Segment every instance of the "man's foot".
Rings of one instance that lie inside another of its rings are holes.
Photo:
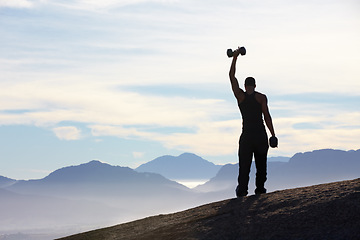
[[[237,196],[238,198],[247,196],[247,193],[245,192],[241,192],[243,193],[238,193]]]
[[[256,188],[255,190],[255,194],[258,195],[266,193],[267,190],[264,188]]]
[[[235,193],[236,191],[236,195],[238,198],[241,197],[247,196],[248,192],[246,191],[241,191],[239,190],[239,186],[237,186]]]

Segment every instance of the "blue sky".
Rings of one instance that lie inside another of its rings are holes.
[[[231,91],[228,75],[231,60],[226,57],[226,48],[247,47],[247,55],[238,59],[237,76],[242,86],[244,77],[253,76],[257,81],[257,90],[267,94],[280,148],[269,150],[269,156],[291,156],[296,153],[322,148],[359,149],[360,129],[360,30],[360,3],[356,1],[307,0],[303,1],[215,0],[206,1],[168,0],[99,1],[93,0],[0,0],[0,143],[0,175],[18,179],[42,178],[55,169],[69,165],[74,165],[97,159],[115,165],[136,167],[159,156],[192,152],[218,164],[237,163],[237,143],[241,129],[240,114]]]

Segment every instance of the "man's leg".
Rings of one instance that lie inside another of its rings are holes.
[[[245,140],[245,137],[241,137],[239,144],[239,149],[238,153],[239,159],[239,168],[238,185],[236,190],[236,194],[238,197],[245,196],[248,194],[248,190],[249,176],[252,160],[253,153],[248,141]]]
[[[267,136],[264,136],[259,142],[256,150],[254,154],[255,155],[255,159],[256,169],[257,170],[256,175],[256,188],[255,193],[257,194],[266,193],[266,190],[264,186],[267,179],[267,156],[268,148],[269,148],[267,140]]]

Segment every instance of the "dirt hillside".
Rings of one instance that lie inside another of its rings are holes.
[[[62,238],[62,240],[103,240],[132,239],[140,240],[169,239],[173,240],[180,239],[219,239],[260,240],[265,239],[284,240],[294,239],[298,240],[309,239],[342,239],[351,240],[360,239],[360,179],[338,182],[307,187],[274,192],[258,196],[252,196],[216,202],[173,214],[161,215],[119,225]]]

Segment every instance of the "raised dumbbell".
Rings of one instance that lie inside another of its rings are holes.
[[[231,49],[227,49],[227,55],[229,58],[233,57],[235,51],[240,51],[238,52],[242,55],[245,55],[246,54],[246,50],[245,47],[241,47],[239,48],[234,51]]]

